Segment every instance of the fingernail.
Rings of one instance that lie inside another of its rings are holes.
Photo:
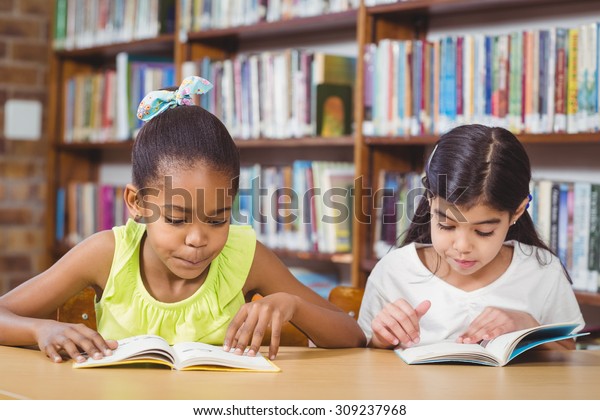
[[[104,352],[105,356],[111,356],[112,354],[112,350],[108,349],[105,349]]]
[[[97,360],[97,359],[101,359],[102,358],[102,354],[99,352],[97,352],[93,354],[93,358]]]
[[[394,338],[392,342],[393,345],[397,345],[399,344],[399,340],[396,338]]]
[[[77,359],[76,359],[78,363],[82,363],[85,362],[86,359],[82,356],[78,356]]]
[[[420,338],[418,337],[417,337],[413,340],[414,344],[418,344],[420,342]]]
[[[255,356],[256,352],[255,351],[251,349],[251,350],[248,351],[247,355],[250,356]]]
[[[57,356],[55,357],[54,358],[54,362],[58,363],[62,361],[62,358],[58,356]]]
[[[275,355],[271,355],[270,358],[270,360],[275,360],[276,355],[275,357]]]

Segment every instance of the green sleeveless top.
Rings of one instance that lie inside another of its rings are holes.
[[[242,289],[248,275],[254,256],[256,241],[255,231],[249,226],[231,225],[228,239],[221,253],[212,261],[205,281],[193,295],[179,302],[167,303],[158,301],[150,295],[143,284],[140,272],[140,242],[145,233],[145,225],[137,223],[130,219],[125,226],[114,227],[115,243],[115,251],[111,271],[101,298],[95,305],[97,320],[97,330],[106,339],[119,339],[142,334],[154,334],[163,337],[171,344],[187,341],[196,341],[218,345],[222,344],[228,325],[245,301]]]

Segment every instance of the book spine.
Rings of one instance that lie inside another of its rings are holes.
[[[558,230],[559,214],[559,208],[560,186],[558,183],[553,183],[551,191],[550,220],[550,234],[549,247],[551,251],[558,255],[558,240],[559,234]]]
[[[579,53],[578,49],[579,43],[578,44],[579,32],[578,28],[571,28],[568,32],[568,43],[567,66],[567,133],[576,133],[578,128],[577,122],[578,102],[578,57]]]

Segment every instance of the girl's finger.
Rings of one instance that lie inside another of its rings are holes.
[[[278,312],[272,317],[271,324],[271,335],[269,349],[269,357],[272,361],[276,358],[280,344],[282,323],[281,318]]]
[[[257,311],[254,307],[249,310],[248,315],[243,324],[236,335],[237,342],[235,346],[235,353],[241,355],[243,354],[246,348],[250,342],[251,337],[254,330],[258,321],[258,316]]]
[[[42,349],[44,351],[48,358],[50,358],[53,362],[57,363],[61,363],[63,360],[56,349],[55,349],[53,345],[48,345]]]
[[[270,314],[266,313],[258,319],[256,325],[252,334],[250,346],[248,353],[248,356],[255,356],[258,352],[262,343],[263,338],[270,322]]]
[[[400,343],[400,339],[388,328],[386,323],[381,319],[380,315],[372,321],[372,327],[373,333],[377,335],[380,341],[388,343],[390,345],[396,346]]]
[[[81,353],[79,349],[77,347],[73,342],[73,341],[67,339],[62,343],[61,344],[62,349],[68,354],[70,358],[79,363],[83,363],[86,359]]]
[[[230,323],[227,329],[223,344],[224,350],[228,351],[236,346],[237,342],[237,337],[239,330],[243,324],[247,316],[247,306],[243,305],[238,311]]]

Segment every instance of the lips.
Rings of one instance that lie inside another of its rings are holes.
[[[459,266],[464,269],[467,269],[473,267],[476,263],[476,261],[470,260],[462,260],[454,259],[455,263]]]
[[[191,259],[179,257],[174,257],[181,262],[186,265],[193,266],[197,266],[202,264],[206,259]]]

